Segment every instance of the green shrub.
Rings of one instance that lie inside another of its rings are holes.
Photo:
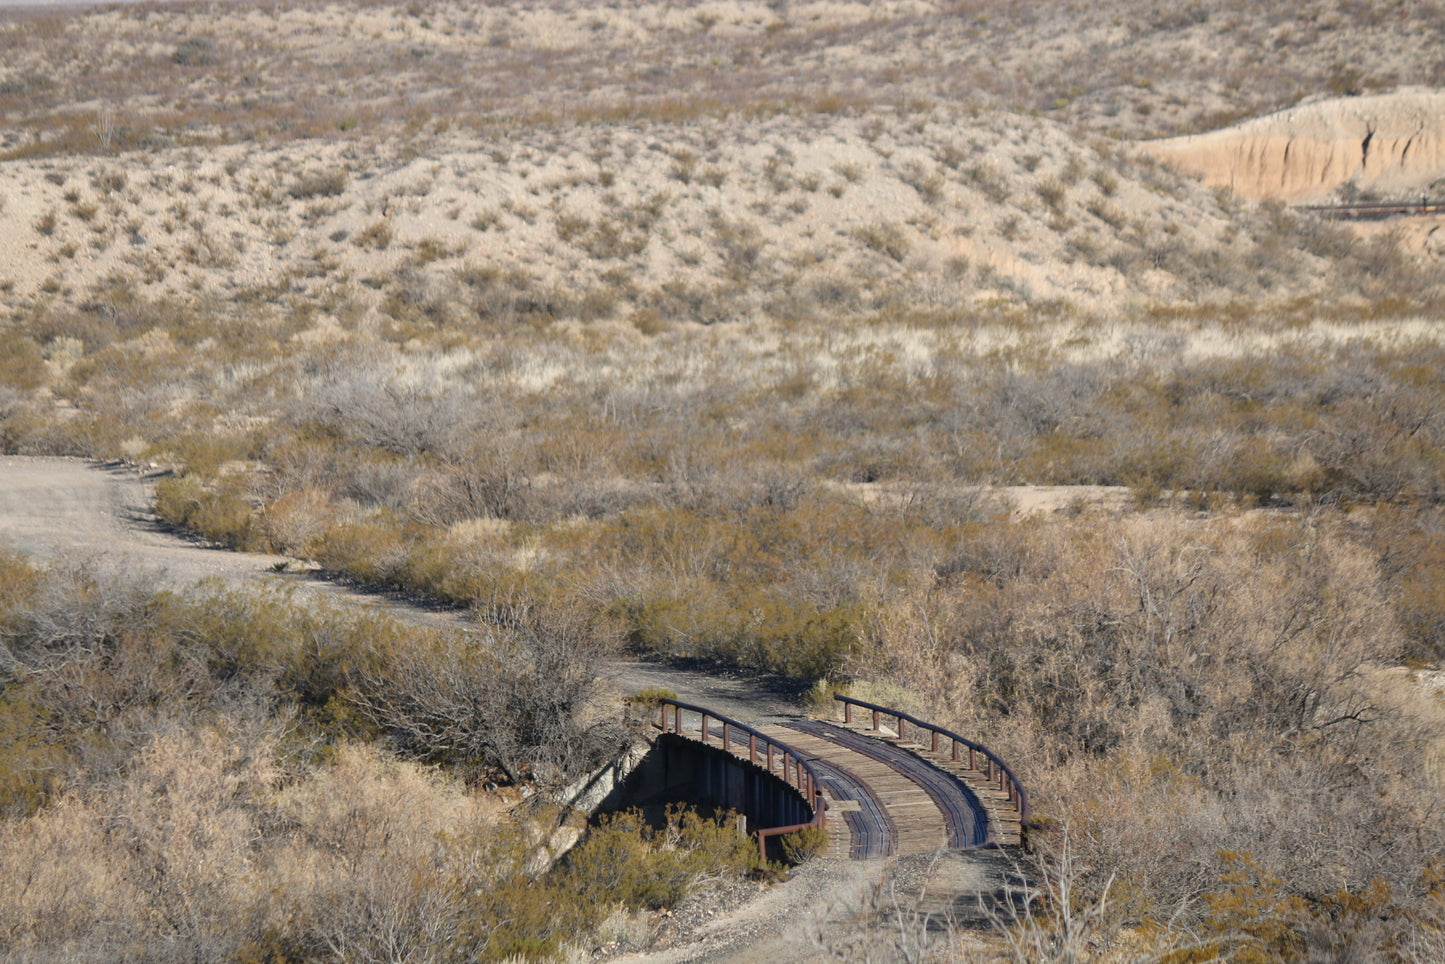
[[[317,541],[314,551],[318,562],[328,569],[369,584],[384,585],[391,582],[404,562],[409,544],[401,526],[390,513],[383,512],[356,521],[331,526]]]
[[[265,548],[241,482],[235,479],[225,479],[209,483],[194,474],[163,479],[157,484],[155,510],[158,517],[174,525],[193,531],[208,540],[234,549],[253,550]]]
[[[663,700],[677,700],[677,693],[670,689],[659,686],[647,686],[628,697],[628,702],[635,706],[645,706],[650,705],[655,706]]]
[[[828,833],[823,827],[811,826],[782,836],[780,841],[785,857],[790,864],[799,865],[807,862],[825,853],[829,844]]]
[[[12,683],[0,689],[0,817],[29,815],[44,805],[69,769],[66,751],[47,736],[51,729],[40,702],[42,696],[36,684]]]
[[[689,809],[669,809],[664,828],[649,827],[640,811],[627,811],[606,817],[567,858],[561,884],[588,904],[604,910],[619,903],[631,910],[668,908],[676,905],[699,880],[721,876],[742,876],[756,867],[758,858],[755,844],[736,829],[735,819],[727,813],[711,819]]]

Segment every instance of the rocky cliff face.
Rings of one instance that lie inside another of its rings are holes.
[[[1383,95],[1319,101],[1206,134],[1141,143],[1151,154],[1201,178],[1208,187],[1227,187],[1243,197],[1299,202],[1322,199],[1347,180],[1387,193],[1421,189],[1445,174],[1445,91],[1412,89]]]

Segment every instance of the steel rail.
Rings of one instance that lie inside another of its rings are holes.
[[[931,751],[938,753],[940,736],[952,741],[950,757],[953,762],[961,762],[960,747],[967,747],[969,769],[983,774],[991,785],[997,780],[997,789],[1006,794],[1008,800],[1018,808],[1021,822],[1026,822],[1029,814],[1028,797],[1023,785],[1008,766],[992,751],[981,744],[897,710],[835,693],[834,699],[844,704],[844,724],[852,725],[852,708],[856,706],[872,712],[872,730],[880,731],[880,716],[892,716],[897,722],[897,734],[900,741],[905,737],[904,722],[911,724],[920,729],[931,733]],[[979,754],[983,755],[987,765],[981,769],[976,761]]]
[[[740,740],[738,734],[746,736],[748,749],[747,758],[751,764],[765,768],[771,776],[778,777],[774,759],[781,764],[781,780],[797,791],[813,812],[812,819],[803,823],[755,831],[761,856],[766,857],[766,841],[769,837],[785,835],[810,827],[825,827],[827,807],[822,794],[823,783],[807,758],[790,746],[746,725],[707,708],[664,697],[659,699],[659,725],[663,732],[693,738],[683,727],[683,712],[700,714],[698,738],[704,745],[711,745],[709,719],[722,724],[721,749],[732,754],[732,745]],[[669,715],[673,725],[669,730]]]

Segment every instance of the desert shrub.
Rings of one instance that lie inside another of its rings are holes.
[[[308,557],[316,550],[322,536],[337,522],[337,510],[326,491],[315,488],[286,492],[263,507],[259,521],[266,543],[276,551],[301,557]]]
[[[1035,191],[1051,211],[1058,212],[1062,209],[1067,198],[1068,186],[1055,177],[1048,177],[1039,181],[1035,186]]]
[[[49,380],[40,348],[32,338],[11,330],[0,332],[0,387],[28,391],[37,388]]]
[[[632,911],[671,908],[689,893],[713,883],[734,880],[757,867],[756,846],[735,829],[735,821],[725,814],[711,819],[688,809],[670,809],[659,827],[649,824],[637,810],[607,815],[548,873],[539,864],[539,840],[524,827],[503,827],[469,839],[476,852],[466,874],[456,878],[456,890],[464,896],[450,950],[472,961],[548,960],[560,957],[565,946],[582,944],[616,907]]]
[[[39,569],[11,557],[3,562],[9,587],[0,603],[0,642],[4,643],[3,670],[9,674],[22,666],[34,670],[56,666],[72,659],[104,654],[115,650],[127,633],[143,633],[155,622],[154,573],[140,570],[127,571],[108,561],[64,556]]]
[[[907,237],[897,225],[885,223],[864,226],[855,230],[851,235],[866,247],[899,262],[903,261],[911,249],[911,244]]]
[[[921,198],[930,205],[936,204],[943,199],[946,180],[937,169],[930,170],[924,165],[914,162],[904,165],[900,172],[900,180],[916,190]]]
[[[854,605],[820,609],[775,593],[756,591],[733,602],[702,594],[627,601],[614,607],[629,643],[641,650],[676,655],[700,655],[805,679],[825,677],[843,665],[855,647],[861,610]]]
[[[1064,538],[1041,529],[1025,536],[1048,565],[1026,569],[992,584],[964,576],[951,591],[924,580],[877,603],[854,670],[874,662],[870,677],[901,682],[998,750],[1025,772],[1049,773],[1049,786],[1036,801],[1041,811],[1068,818],[1100,881],[1115,876],[1114,901],[1134,914],[1167,913],[1172,903],[1203,888],[1218,871],[1216,848],[1246,849],[1293,894],[1360,893],[1378,876],[1397,889],[1411,886],[1425,851],[1403,845],[1436,778],[1421,772],[1412,751],[1383,749],[1392,739],[1437,739],[1440,722],[1428,709],[1376,681],[1374,666],[1394,657],[1401,644],[1373,558],[1336,533],[1313,535],[1309,524],[1266,519],[1233,532],[1225,522],[1193,531],[1140,520],[1101,537],[1084,522]],[[1370,827],[1369,855],[1354,841],[1317,850],[1346,812],[1352,825]],[[1348,775],[1367,765],[1393,788],[1385,795]],[[1323,796],[1309,789],[1321,780],[1336,788]],[[1159,859],[1165,853],[1194,855],[1187,861]],[[1300,860],[1307,839],[1315,855]],[[1430,820],[1432,838],[1445,829]]]
[[[384,250],[389,247],[395,236],[395,232],[391,222],[384,218],[375,221],[365,227],[354,236],[353,242],[356,246],[376,250]]]
[[[187,474],[163,479],[157,484],[155,510],[158,517],[169,523],[195,532],[207,540],[232,548],[245,550],[263,548],[244,484],[238,479],[231,477],[208,482],[198,475]]]
[[[675,691],[659,686],[649,686],[641,689],[628,697],[628,702],[634,705],[645,706],[651,705],[655,706],[663,700],[668,699],[676,700],[678,695]]]
[[[821,827],[806,827],[801,830],[782,836],[780,842],[785,856],[788,862],[795,865],[805,863],[821,855],[826,851],[829,841],[827,831]]]
[[[1003,203],[1011,195],[1011,190],[1005,178],[993,166],[986,163],[978,163],[962,172],[966,180],[995,203]]]
[[[351,522],[341,522],[326,529],[318,538],[315,559],[326,568],[366,584],[385,585],[392,582],[405,563],[410,542],[393,514],[382,511]]]
[[[344,193],[350,181],[349,172],[344,168],[335,168],[311,170],[301,174],[289,190],[291,197],[304,200],[319,197],[336,197]]]
[[[664,826],[653,829],[636,810],[607,816],[565,860],[560,884],[572,888],[586,902],[603,908],[619,903],[631,910],[669,908],[706,879],[741,876],[757,866],[757,848],[747,837],[737,832],[735,820],[726,813],[710,819],[690,809],[669,809]]]
[[[1378,555],[1381,570],[1406,642],[1401,657],[1411,663],[1431,663],[1445,654],[1445,576],[1441,573],[1445,558],[1445,533],[1441,527],[1438,509],[1426,508],[1412,510],[1383,506],[1375,509],[1375,518],[1368,535],[1368,543]]]
[[[208,66],[216,63],[216,58],[213,41],[207,37],[188,37],[177,44],[172,53],[172,62],[181,66]]]
[[[534,611],[517,615],[526,620],[512,627],[495,629],[484,638],[466,638],[452,634],[429,634],[401,643],[378,645],[371,658],[373,668],[359,675],[355,700],[376,723],[385,729],[399,750],[427,759],[496,770],[513,783],[535,782],[550,785],[566,781],[615,751],[621,737],[616,728],[593,718],[597,665],[606,647],[595,623],[576,612]]]
[[[473,851],[460,843],[480,836],[489,816],[445,778],[352,745],[338,753],[334,763],[282,784],[274,731],[242,717],[214,727],[187,727],[158,735],[117,783],[72,790],[51,809],[0,829],[0,865],[17,885],[0,896],[0,911],[10,951],[40,957],[47,947],[102,957],[107,948],[228,959],[260,959],[281,948],[303,960],[339,956],[369,960],[402,952],[438,954],[457,930],[461,899],[447,882],[465,873]]]
[[[48,716],[36,699],[33,686],[8,680],[0,689],[0,819],[11,819],[26,816],[39,809],[62,784],[62,778],[71,768],[65,747],[58,744],[47,730]]]

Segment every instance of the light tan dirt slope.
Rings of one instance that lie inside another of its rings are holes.
[[[1210,133],[1141,143],[1142,147],[1160,159],[1201,178],[1206,186],[1225,188],[1252,199],[1305,202],[1324,199],[1347,181],[1387,194],[1421,190],[1445,174],[1445,91],[1416,88],[1386,94],[1315,101]]]

